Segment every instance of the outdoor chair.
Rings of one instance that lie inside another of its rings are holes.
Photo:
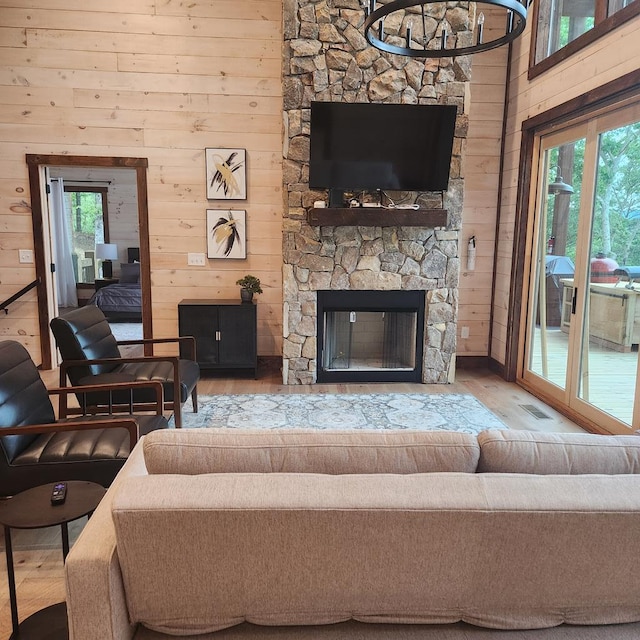
[[[174,412],[176,429],[182,426],[181,407],[191,395],[193,411],[197,413],[197,384],[201,373],[196,358],[195,338],[191,337],[148,339],[117,341],[103,312],[92,304],[74,310],[51,321],[51,326],[62,360],[60,367],[60,387],[66,386],[68,379],[72,386],[110,382],[161,381],[164,389],[164,409]],[[165,355],[123,356],[118,346],[141,345],[153,345],[162,343],[175,343],[186,357]],[[147,388],[134,391],[135,411],[145,410],[149,402],[154,402]],[[108,400],[103,394],[93,393],[86,396],[89,405],[104,406]]]
[[[169,427],[163,414],[163,390],[160,382],[146,382],[131,384],[94,385],[79,387],[47,390],[32,359],[24,346],[17,341],[0,341],[0,496],[7,497],[36,486],[58,481],[81,480],[95,482],[107,488],[123,465],[138,437],[154,430]],[[69,407],[66,396],[99,390],[103,393],[117,393],[123,396],[142,386],[156,397],[155,413],[140,415],[120,413],[116,415],[85,415],[86,408],[81,405]],[[54,407],[50,399],[52,395],[64,398],[59,407],[60,418],[56,419]]]

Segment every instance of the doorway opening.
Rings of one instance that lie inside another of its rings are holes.
[[[38,305],[42,369],[52,369],[57,363],[55,342],[49,328],[51,319],[69,307],[85,304],[105,286],[132,279],[134,269],[139,293],[137,320],[141,326],[142,337],[151,337],[151,305],[147,186],[146,177],[148,162],[146,158],[49,155],[28,155],[27,161],[30,182],[36,275],[38,282]],[[115,183],[127,184],[132,198],[129,207],[108,206],[110,190]],[[82,202],[72,194],[98,194],[100,211],[92,207],[91,202]],[[56,189],[59,193],[61,215],[56,223],[52,202]],[[66,249],[54,236],[66,225],[64,236],[69,241]]]

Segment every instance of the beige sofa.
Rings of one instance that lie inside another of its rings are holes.
[[[66,563],[67,598],[71,640],[158,640],[185,635],[191,640],[308,639],[559,640],[628,640],[640,638],[640,562],[637,547],[640,532],[640,438],[489,430],[477,436],[452,432],[201,430],[155,431],[142,439],[73,547]]]

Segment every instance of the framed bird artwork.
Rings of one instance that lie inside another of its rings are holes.
[[[214,200],[246,200],[247,196],[246,173],[246,149],[205,148],[205,153],[207,188],[207,199]]]
[[[246,210],[221,210],[207,209],[207,242],[208,258],[246,259]]]

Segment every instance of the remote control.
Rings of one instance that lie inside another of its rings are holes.
[[[55,506],[59,505],[64,503],[66,498],[67,485],[63,482],[54,484],[53,490],[51,496],[51,504]]]

